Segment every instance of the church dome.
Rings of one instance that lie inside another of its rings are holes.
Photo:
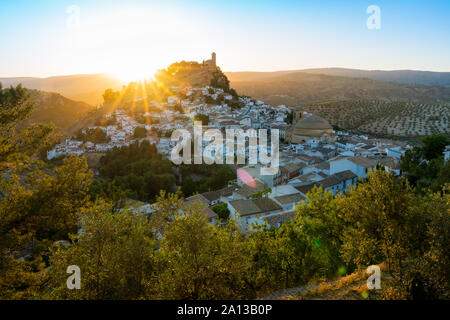
[[[332,129],[331,125],[324,119],[318,116],[314,115],[310,115],[300,120],[294,125],[295,129],[301,129],[320,130],[327,130]]]

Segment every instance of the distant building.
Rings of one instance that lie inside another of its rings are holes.
[[[262,224],[263,222],[262,218],[268,215],[281,212],[283,208],[274,201],[268,198],[260,198],[258,199],[236,200],[228,202],[227,205],[230,212],[230,217],[240,223],[244,227],[250,226],[253,223],[258,224]]]
[[[405,151],[400,146],[396,146],[398,147],[386,148],[385,151],[387,156],[390,157],[395,157],[400,159],[403,154],[404,156]]]
[[[214,51],[211,55],[211,59],[209,60],[203,60],[203,66],[212,69],[216,69],[216,54]]]
[[[446,161],[450,160],[450,145],[449,145],[447,146],[446,147],[446,148],[444,152],[444,157],[445,161]]]
[[[314,115],[309,115],[305,116],[304,114],[303,107],[297,106],[294,110],[293,122],[292,126],[287,135],[287,140],[292,143],[297,144],[306,142],[310,140],[330,141],[334,141],[333,130],[330,124],[324,119],[318,116]]]
[[[336,173],[318,182],[324,190],[330,190],[335,196],[338,192],[342,193],[348,189],[349,189],[351,185],[356,185],[358,178],[356,174],[349,170],[346,170],[341,172]]]
[[[343,157],[339,157],[335,159],[330,159],[330,174],[333,175],[337,173],[349,170],[359,177],[366,178],[369,171],[376,168],[377,162],[374,160],[360,156],[349,157],[351,158]]]

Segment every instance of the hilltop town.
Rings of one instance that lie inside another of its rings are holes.
[[[343,131],[333,130],[329,123],[319,116],[306,112],[301,106],[289,107],[283,105],[273,106],[249,97],[240,97],[226,89],[206,85],[202,87],[182,86],[170,86],[171,95],[164,101],[149,101],[153,111],[141,112],[134,110],[117,109],[104,115],[100,125],[84,128],[80,133],[85,136],[90,132],[101,131],[105,137],[99,142],[90,141],[88,137],[81,141],[76,136],[67,137],[65,141],[48,152],[47,157],[51,159],[74,154],[104,153],[115,148],[126,147],[137,142],[148,141],[155,146],[157,151],[163,158],[170,159],[170,154],[176,143],[170,139],[173,130],[182,128],[192,131],[194,120],[201,120],[204,129],[213,128],[223,131],[227,129],[256,129],[279,130],[280,143],[280,167],[276,175],[260,175],[260,165],[249,165],[231,166],[237,172],[237,179],[226,182],[227,187],[217,190],[212,190],[186,198],[186,202],[201,201],[207,206],[207,213],[211,223],[219,218],[213,208],[225,204],[229,214],[240,220],[245,227],[265,222],[270,226],[278,227],[283,222],[293,218],[295,206],[306,199],[306,194],[316,185],[335,194],[344,192],[357,183],[359,179],[364,179],[369,171],[378,166],[383,167],[397,175],[401,174],[399,167],[400,158],[411,146],[404,142],[353,134]],[[150,203],[139,203],[134,210],[148,211],[152,209]],[[214,58],[201,65],[210,70],[215,67],[215,54]],[[244,152],[248,158],[249,147],[247,146]],[[135,102],[144,99],[140,96]],[[204,142],[203,149],[208,145]]]

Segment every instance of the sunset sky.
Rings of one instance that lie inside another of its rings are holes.
[[[106,72],[129,79],[148,75],[174,61],[208,59],[212,50],[217,53],[218,65],[225,71],[268,71],[324,67],[338,67],[391,70],[404,69],[439,71],[450,71],[450,1],[245,1],[125,1],[0,1],[0,77],[32,76],[43,77],[57,75]],[[369,16],[366,10],[369,5],[377,5],[381,11],[381,30],[369,30],[365,22]],[[79,19],[75,18],[79,8]]]

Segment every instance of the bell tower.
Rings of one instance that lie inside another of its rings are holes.
[[[293,122],[296,123],[301,120],[303,119],[304,109],[300,106],[296,106],[294,110],[294,117]]]
[[[216,53],[214,52],[212,52],[211,56],[212,66],[215,67],[216,67]]]

